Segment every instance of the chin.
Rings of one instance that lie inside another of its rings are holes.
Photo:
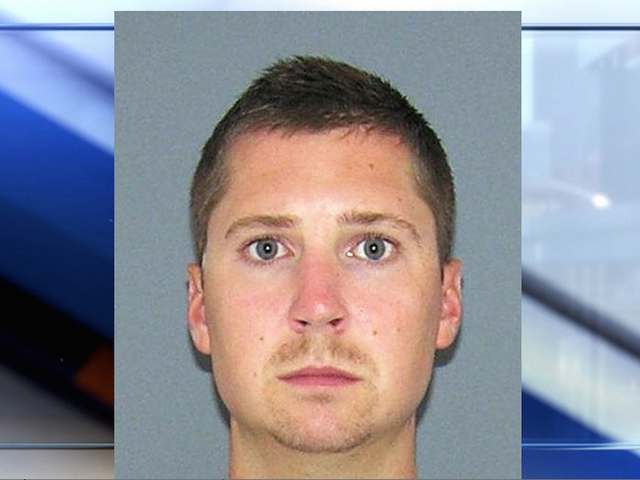
[[[312,430],[307,427],[303,428],[283,428],[272,431],[272,434],[275,440],[281,445],[287,448],[300,452],[312,454],[326,454],[347,453],[369,442],[372,436],[371,432],[364,430],[358,430],[351,427],[348,431],[341,429],[333,428],[329,428],[325,425]]]
[[[271,386],[262,392],[263,406],[263,427],[279,444],[292,450],[314,454],[348,452],[369,443],[385,425],[387,420],[381,409],[379,392],[371,382],[362,382],[362,384],[343,390],[320,389],[312,392],[306,391],[292,392],[289,387],[283,388],[279,385]]]

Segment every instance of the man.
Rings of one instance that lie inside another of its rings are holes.
[[[460,261],[451,258],[454,227],[454,192],[451,172],[439,140],[426,122],[399,92],[380,78],[339,62],[317,57],[297,57],[276,63],[255,81],[222,119],[207,142],[193,180],[191,195],[191,223],[198,263],[189,266],[188,324],[195,348],[211,357],[215,385],[230,415],[230,478],[415,478],[416,411],[428,387],[435,350],[449,347],[458,333],[461,315]]]

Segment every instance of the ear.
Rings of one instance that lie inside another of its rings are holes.
[[[204,354],[210,354],[210,341],[207,321],[205,313],[204,294],[202,280],[202,270],[197,264],[189,264],[188,269],[188,308],[187,313],[189,330],[193,342],[198,351]]]
[[[436,344],[436,349],[443,349],[449,347],[454,341],[458,333],[460,326],[462,314],[461,283],[461,264],[460,260],[454,259],[446,263],[443,268],[442,299],[441,313],[437,335]]]

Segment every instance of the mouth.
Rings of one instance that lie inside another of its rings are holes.
[[[281,380],[291,385],[305,387],[323,386],[328,387],[342,387],[352,385],[362,381],[360,378],[348,372],[332,367],[313,367],[309,366],[278,377]]]

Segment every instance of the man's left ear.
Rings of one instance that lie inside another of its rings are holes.
[[[449,347],[454,341],[458,333],[460,327],[462,312],[461,262],[457,259],[452,259],[445,264],[443,268],[442,297],[441,313],[437,335],[436,344],[436,349],[443,349]]]

